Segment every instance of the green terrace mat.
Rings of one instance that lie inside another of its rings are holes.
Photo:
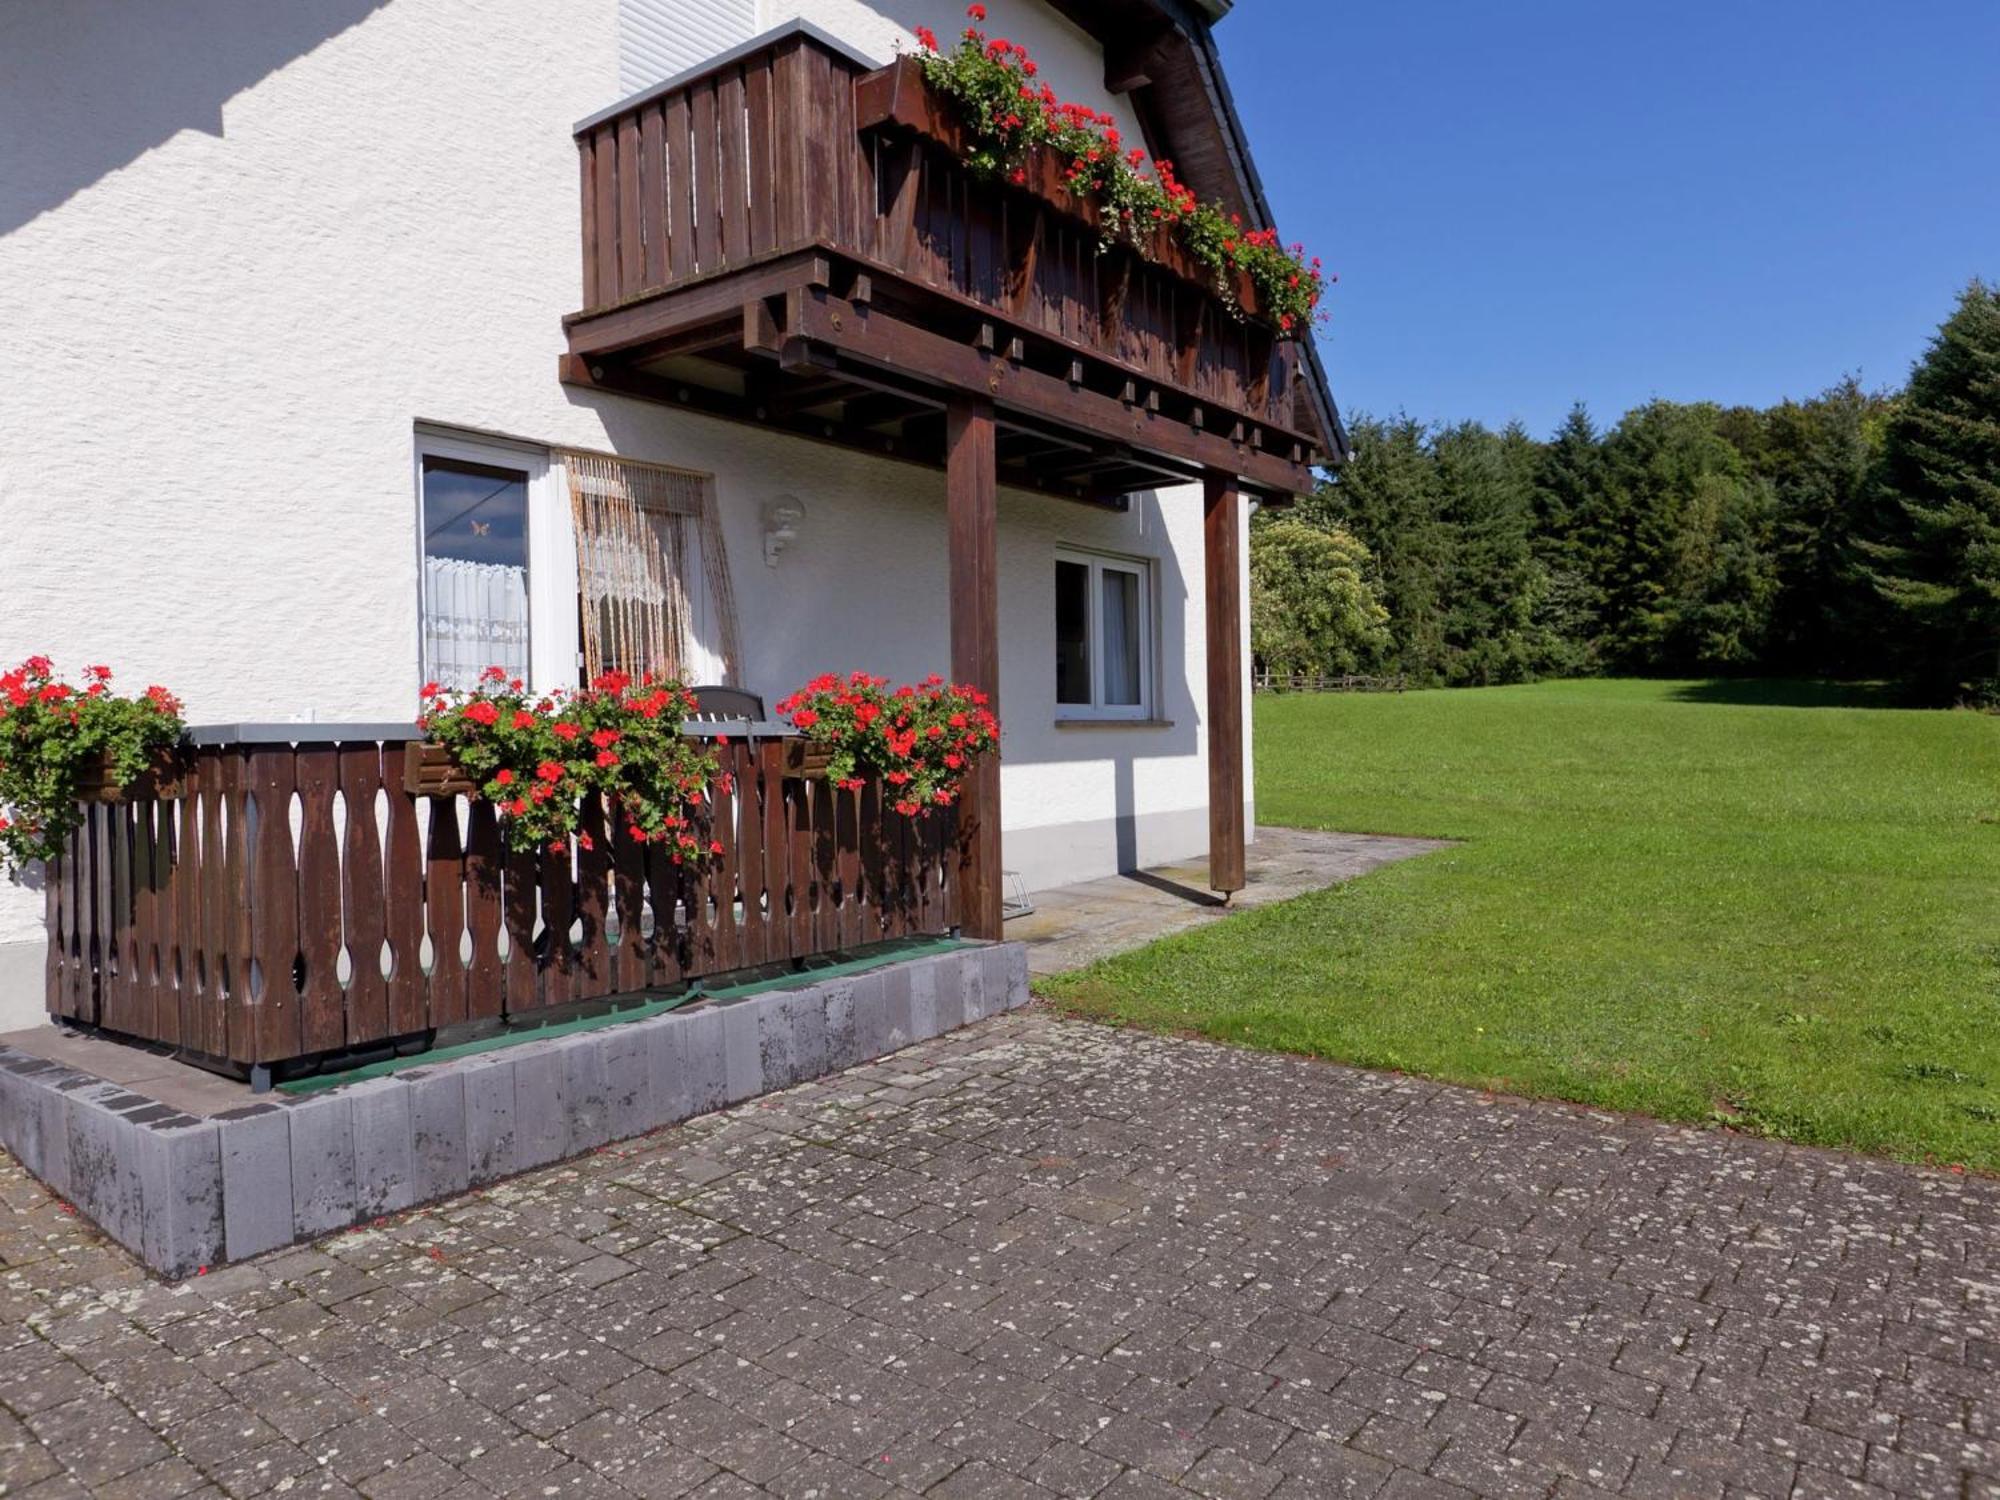
[[[499,1023],[499,1029],[404,1056],[384,1058],[281,1082],[275,1088],[293,1095],[307,1094],[472,1055],[644,1019],[703,1001],[725,1004],[765,992],[794,989],[908,960],[947,953],[973,945],[951,938],[898,939],[843,954],[826,954],[798,969],[789,964],[716,975],[675,992],[643,991],[623,999],[563,1007],[535,1020]]]

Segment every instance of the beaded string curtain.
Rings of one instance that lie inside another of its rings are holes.
[[[712,630],[722,684],[735,685],[739,659],[734,603],[711,475],[576,451],[561,454],[569,480],[577,544],[586,681],[612,669],[686,680],[696,652],[698,613]],[[691,575],[697,562],[707,608],[697,611]]]

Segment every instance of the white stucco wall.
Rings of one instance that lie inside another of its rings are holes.
[[[965,0],[759,0],[759,30],[802,16],[880,62],[890,61],[897,52],[915,50],[915,27],[928,25],[946,48],[954,44],[969,23]],[[1003,37],[1026,47],[1037,62],[1040,77],[1064,99],[1111,113],[1137,142],[1137,134],[1119,99],[1104,88],[1103,52],[1090,36],[1053,9],[1034,0],[987,0],[988,19],[978,26],[988,37]]]
[[[248,0],[79,0],[0,9],[0,472],[0,663],[43,649],[71,670],[102,659],[131,687],[158,680],[183,693],[192,720],[409,718],[418,671],[413,424],[427,421],[709,470],[717,474],[751,685],[774,698],[819,669],[859,667],[908,677],[947,667],[942,475],[628,400],[577,394],[556,382],[562,316],[580,303],[574,122],[619,97],[616,0],[548,7],[533,0],[330,0],[299,8]],[[1003,491],[1000,571],[1007,861],[1036,885],[1194,853],[1206,846],[1199,495],[1191,490],[1140,499],[1126,516]],[[1157,558],[1164,728],[1059,730],[1053,724],[1053,549],[1058,541]],[[40,1012],[40,895],[0,883],[0,1029],[32,1022]],[[995,26],[1033,46],[1061,90],[1082,98],[1102,76],[1085,40],[1035,0],[989,0]],[[887,56],[893,24],[960,25],[962,6],[809,0],[793,7],[856,45]],[[759,507],[786,491],[810,508],[799,542],[773,570],[761,560]]]

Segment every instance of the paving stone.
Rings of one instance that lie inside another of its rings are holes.
[[[409,1094],[415,1202],[425,1202],[465,1191],[470,1182],[470,1160],[467,1135],[467,1117],[463,1078],[457,1069],[417,1070],[406,1076]]]
[[[86,1083],[65,1095],[64,1131],[67,1138],[68,1196],[76,1208],[103,1226],[114,1238],[138,1244],[143,1224],[143,1188],[137,1149],[124,1130],[112,1101],[127,1097],[127,1091],[114,1084]]]
[[[468,1059],[459,1069],[462,1081],[469,1180],[475,1184],[496,1181],[511,1175],[517,1169],[515,1059],[504,1051]]]
[[[339,1093],[308,1097],[288,1109],[293,1220],[296,1233],[308,1237],[344,1227],[354,1220],[357,1196],[351,1111],[347,1099]]]
[[[734,1104],[753,1098],[764,1089],[765,1069],[760,1025],[757,1008],[746,1003],[739,1002],[719,1006],[724,1049],[724,1102]]]
[[[239,1260],[290,1244],[296,1235],[290,1146],[290,1111],[276,1105],[259,1106],[230,1122],[220,1135],[225,1250],[230,1260]]]
[[[856,976],[830,981],[818,987],[821,1000],[824,1047],[818,1072],[845,1070],[878,1054],[872,1052],[863,1055],[858,1048],[857,1013],[862,992],[880,996],[883,971],[877,970]]]
[[[143,1207],[141,1242],[149,1265],[167,1276],[182,1277],[221,1259],[224,1249],[223,1184],[220,1131],[212,1121],[190,1121],[186,1124],[148,1130],[137,1137]]]
[[[663,1123],[654,1117],[648,1075],[648,1044],[645,1030],[629,1024],[610,1027],[598,1034],[604,1062],[606,1084],[605,1113],[608,1140],[621,1141],[640,1135]]]
[[[2000,1243],[2000,1184],[1055,1019],[1033,1012],[996,1015],[875,1064],[371,1225],[165,1289],[0,1158],[0,1478],[23,1494],[346,1494],[426,1500],[494,1493],[570,1496],[942,1495],[1575,1497],[1990,1494],[2000,1439],[1993,1346],[1966,1289]],[[498,1163],[529,1128],[567,1150],[566,1101],[599,1085],[540,1042],[459,1070],[459,1132],[432,1156]],[[645,1047],[601,1046],[604,1116],[718,1104],[729,1083],[726,1005],[629,1030]],[[246,1243],[288,1240],[295,1182],[254,1183],[219,1151],[222,1232]],[[338,1114],[309,1099],[236,1122],[339,1143]],[[897,1026],[900,983],[851,988],[854,1047]],[[829,1058],[845,1047],[837,982],[811,987]],[[78,1104],[110,1117],[146,1108],[115,1089]],[[413,1092],[409,1160],[425,1171]]]
[[[686,1118],[721,1108],[728,1100],[728,1065],[724,1015],[721,1009],[711,1006],[702,1006],[688,1012],[677,1014],[675,1030],[680,1038],[680,1060],[685,1073]]]
[[[928,962],[920,962],[905,967],[910,981],[911,1000],[909,1036],[912,1042],[928,1040],[937,1036],[943,1028],[937,996],[937,979],[935,966]]]
[[[514,1129],[515,1167],[521,1171],[559,1161],[565,1153],[568,1135],[563,1113],[564,1063],[560,1054],[548,1043],[535,1043],[512,1050],[515,1080]]]
[[[415,1162],[411,1089],[400,1079],[385,1076],[345,1088],[341,1092],[349,1105],[354,1153],[355,1211],[359,1217],[369,1219],[401,1211],[418,1201]]]
[[[880,1046],[869,1048],[869,1055],[878,1056],[901,1050],[917,1039],[913,1014],[913,983],[911,966],[901,965],[885,971],[883,975],[882,1029]]]

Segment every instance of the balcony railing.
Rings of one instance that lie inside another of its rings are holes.
[[[735,790],[714,796],[712,834],[723,850],[698,871],[673,864],[657,846],[635,844],[594,800],[581,809],[591,848],[523,855],[507,852],[490,802],[405,790],[405,739],[378,727],[296,726],[252,734],[197,734],[182,776],[156,796],[88,805],[86,823],[47,877],[47,1007],[53,1015],[241,1067],[268,1067],[408,1039],[472,1021],[519,1018],[553,1008],[955,927],[950,810],[916,822],[884,809],[873,785],[857,793],[786,774],[782,739],[732,739],[715,747]]]
[[[1069,196],[1053,161],[1035,161],[1024,185],[982,181],[963,164],[958,126],[928,93],[913,58],[876,71],[806,27],[633,99],[580,127],[585,318],[813,248],[904,288],[1006,320],[1005,327],[1111,364],[1157,388],[1210,409],[1209,428],[1227,430],[1226,415],[1281,428],[1286,452],[1297,439],[1293,411],[1296,354],[1268,325],[1231,309],[1205,272],[1163,234],[1140,251],[1123,243],[1104,246],[1095,205]],[[1247,279],[1233,290],[1239,304],[1255,309]]]

